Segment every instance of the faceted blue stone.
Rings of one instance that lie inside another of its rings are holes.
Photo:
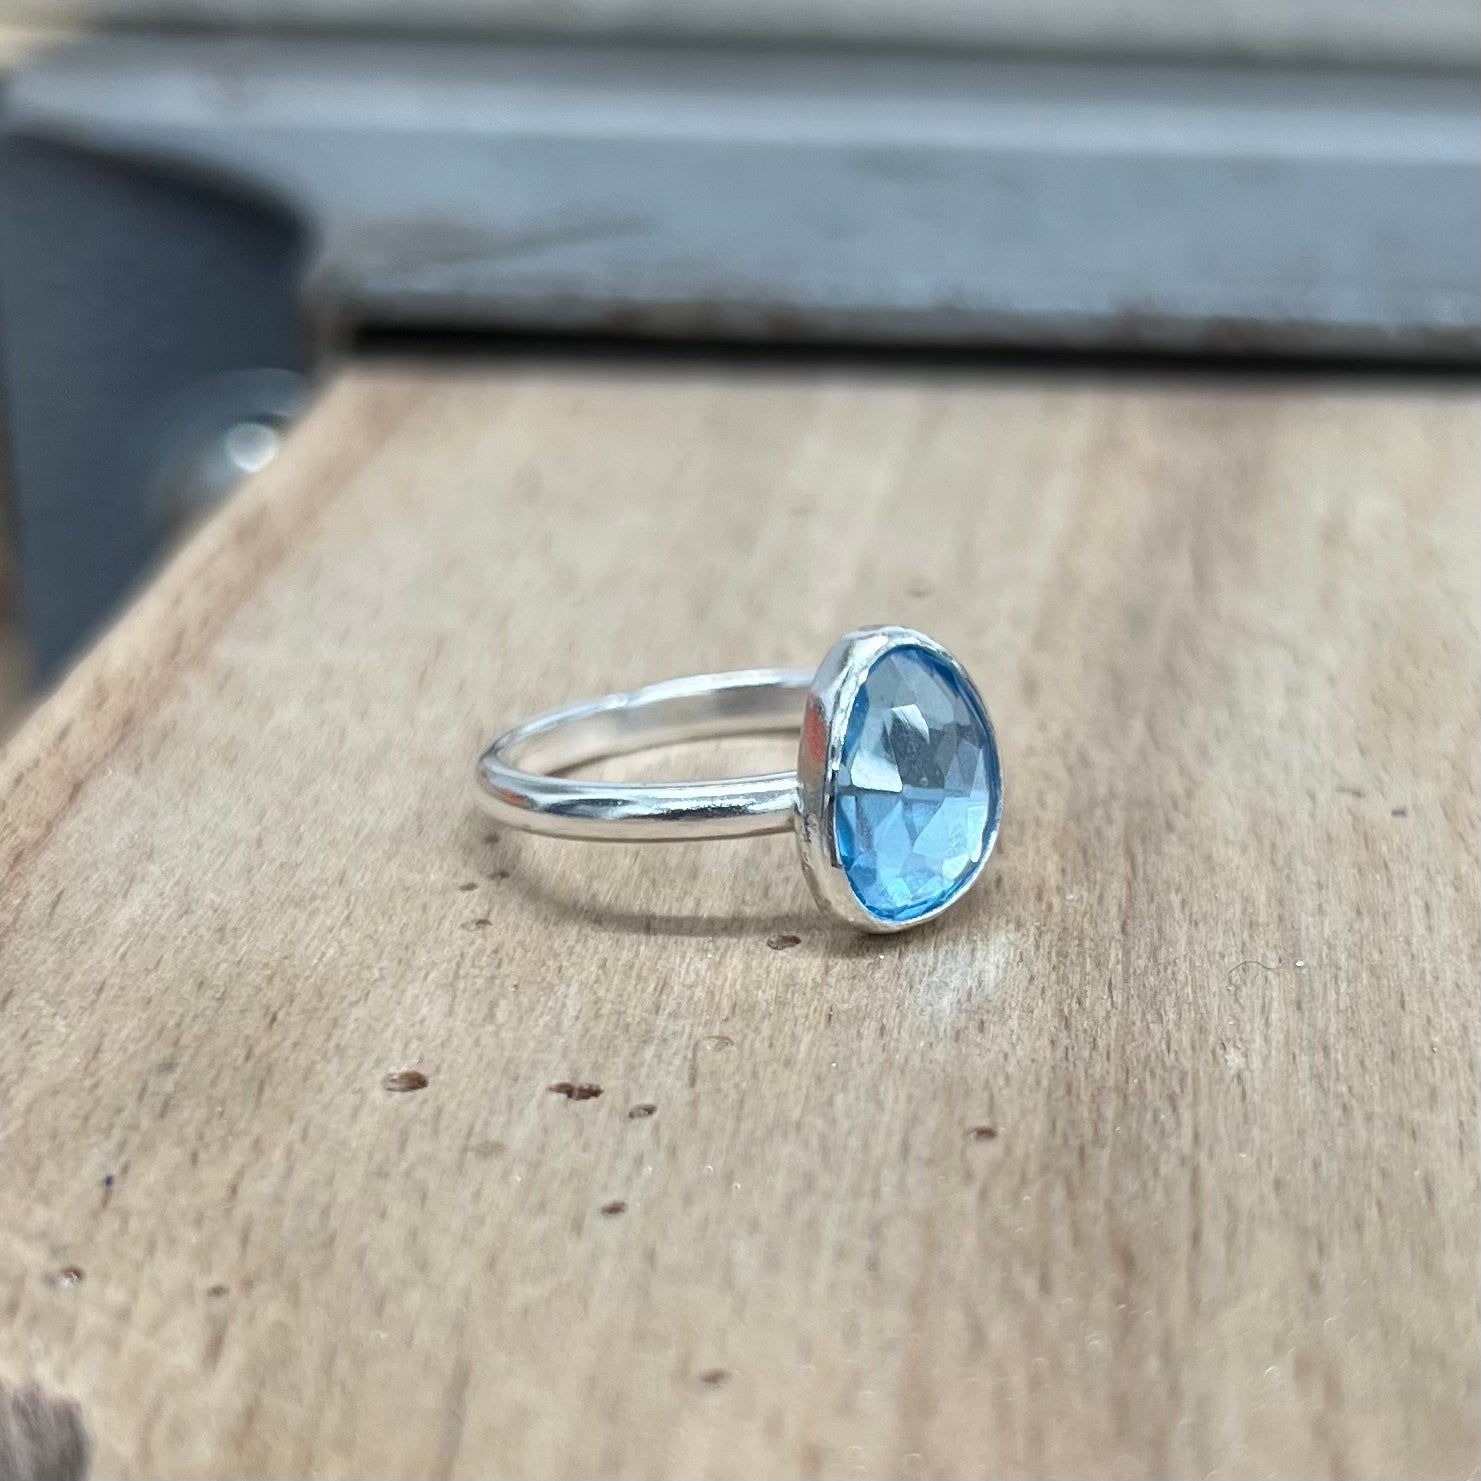
[[[870,667],[848,719],[835,790],[835,828],[839,859],[856,897],[875,918],[899,922],[914,920],[942,906],[973,879],[995,831],[1002,803],[999,760],[987,719],[974,695],[938,657],[917,645],[890,649]]]

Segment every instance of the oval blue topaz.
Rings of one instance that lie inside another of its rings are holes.
[[[1001,808],[1000,764],[991,729],[981,705],[948,664],[924,648],[911,645],[889,649],[870,667],[849,714],[834,793],[834,823],[838,856],[854,894],[873,916],[891,922],[911,921],[940,908],[975,878],[995,833]]]

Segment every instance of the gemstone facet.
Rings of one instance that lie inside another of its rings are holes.
[[[888,649],[870,667],[849,714],[834,790],[834,823],[838,857],[853,893],[869,913],[884,921],[908,923],[942,907],[974,880],[994,839],[1001,809],[1001,770],[991,727],[977,697],[948,664],[925,648],[904,644]]]

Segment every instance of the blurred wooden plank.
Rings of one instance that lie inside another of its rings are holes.
[[[22,634],[17,586],[15,550],[3,478],[0,474],[0,742],[4,741],[22,718],[28,699],[28,668]]]
[[[29,704],[29,680],[28,667],[18,617],[8,592],[0,590],[0,743],[4,740],[20,722]]]
[[[0,1380],[78,1399],[103,1475],[1470,1475],[1478,1448],[1476,1103],[1478,562],[1474,538],[1475,396],[1450,392],[1010,382],[964,374],[547,368],[353,371],[297,432],[284,456],[202,532],[9,748],[0,767],[0,988],[10,1080],[0,1119],[9,1218],[0,1251]],[[1009,793],[1001,850],[979,892],[938,926],[885,943],[839,935],[813,915],[788,840],[622,850],[494,836],[467,801],[472,756],[493,729],[552,703],[677,672],[809,660],[858,621],[918,623],[963,654],[995,708]],[[381,1088],[403,1066],[429,1077],[417,1094]],[[604,1094],[574,1103],[546,1087],[589,1080]]]

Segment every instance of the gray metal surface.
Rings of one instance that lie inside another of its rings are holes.
[[[1451,66],[1456,58],[1481,55],[1481,16],[1472,0],[557,0],[226,0],[0,0],[0,19],[44,24],[175,25],[407,33],[493,37],[548,35],[587,38],[678,39],[801,45],[974,47],[1020,54],[1199,58],[1213,60]]]
[[[281,199],[314,225],[319,245],[310,286],[369,322],[764,338],[1438,356],[1474,355],[1481,340],[1477,84],[1472,76],[957,60],[940,56],[217,38],[106,39],[63,51],[17,79],[11,108],[19,128],[91,149],[226,178]]]
[[[199,493],[224,483],[233,430],[279,422],[290,410],[306,356],[295,295],[303,249],[297,225],[278,211],[13,132],[0,123],[0,402],[5,414],[0,494],[9,496],[20,553],[22,609],[34,667],[43,678],[56,670],[127,592]]]

